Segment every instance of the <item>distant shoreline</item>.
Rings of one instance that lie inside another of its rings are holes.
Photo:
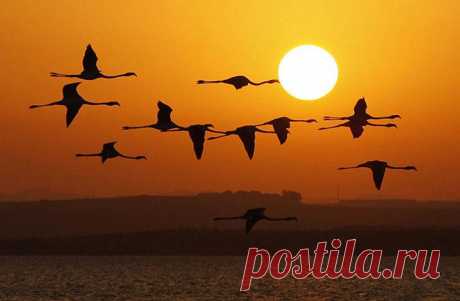
[[[280,193],[264,193],[256,191],[227,191],[219,193],[203,193],[192,196],[139,196],[133,197],[9,203],[0,202],[0,255],[63,255],[67,254],[88,255],[244,255],[250,246],[275,250],[282,248],[297,249],[315,245],[320,240],[358,238],[362,248],[383,249],[387,255],[398,249],[442,249],[443,256],[460,255],[460,244],[456,238],[460,237],[460,202],[420,202],[408,200],[353,200],[330,204],[318,204],[304,203],[300,194],[293,191],[284,191]],[[244,234],[245,221],[237,220],[217,223],[212,220],[217,216],[241,216],[247,209],[265,207],[268,215],[274,217],[295,216],[299,221],[287,223],[274,223],[260,221],[248,235]]]

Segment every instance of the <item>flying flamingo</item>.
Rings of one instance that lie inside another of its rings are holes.
[[[231,135],[238,135],[243,144],[247,154],[248,154],[249,159],[252,159],[254,154],[255,148],[255,132],[268,133],[274,133],[276,132],[267,131],[259,129],[256,126],[250,125],[247,126],[243,126],[239,127],[232,131],[224,131],[226,132],[218,131],[214,132],[219,133],[224,134],[222,135],[208,138],[208,140],[212,140],[217,139]]]
[[[416,171],[417,170],[415,166],[410,166],[398,167],[390,166],[387,162],[383,161],[373,160],[375,161],[368,161],[359,165],[350,167],[343,167],[337,168],[340,170],[360,168],[367,168],[371,169],[375,186],[380,191],[386,169],[388,168],[391,169],[412,170]]]
[[[191,140],[192,140],[194,150],[196,158],[199,160],[201,159],[204,149],[204,145],[205,141],[206,131],[217,133],[221,133],[221,132],[210,129],[210,128],[215,127],[211,124],[195,124],[187,127],[183,127],[176,129],[168,130],[171,131],[187,131]]]
[[[280,82],[276,79],[268,80],[260,82],[253,82],[248,78],[246,76],[240,75],[239,76],[235,76],[224,80],[198,80],[197,83],[198,84],[223,83],[228,84],[234,86],[235,89],[241,89],[241,88],[250,84],[256,86],[258,86],[264,84],[269,84],[278,83]]]
[[[284,144],[287,139],[288,134],[290,133],[288,129],[290,128],[290,123],[293,122],[301,122],[308,123],[317,122],[317,120],[313,119],[302,120],[298,119],[291,119],[287,117],[280,117],[261,124],[255,125],[257,126],[268,125],[272,125],[274,130],[276,133],[279,140],[280,144]]]
[[[245,214],[241,216],[229,217],[218,217],[214,218],[214,221],[226,220],[241,219],[246,220],[246,234],[248,234],[257,222],[261,220],[274,221],[288,221],[292,220],[297,221],[296,217],[274,218],[267,217],[264,212],[265,212],[266,208],[253,208],[255,209],[251,209],[247,210]]]
[[[168,130],[177,128],[181,128],[181,127],[174,123],[171,119],[172,108],[161,101],[157,101],[157,106],[159,110],[157,114],[157,119],[156,123],[148,125],[138,126],[125,126],[121,129],[125,130],[145,128],[152,128],[157,129],[163,132]]]
[[[97,62],[98,58],[95,53],[90,44],[88,44],[85,53],[83,60],[83,71],[79,74],[62,74],[54,72],[50,72],[50,76],[55,77],[67,77],[78,78],[86,80],[93,80],[99,78],[104,78],[109,79],[121,77],[138,76],[133,72],[129,72],[117,75],[105,75],[101,73],[97,66]]]
[[[97,156],[101,157],[101,159],[104,164],[107,159],[111,159],[117,157],[122,157],[120,158],[139,160],[144,159],[144,160],[148,159],[144,156],[127,156],[120,153],[116,150],[115,146],[116,142],[114,142],[104,143],[101,152],[97,153],[87,154],[76,154],[76,157],[93,157]]]
[[[335,117],[325,116],[323,120],[349,120],[346,122],[335,126],[325,127],[319,128],[319,130],[323,130],[341,127],[349,127],[353,136],[353,138],[357,138],[361,136],[364,130],[363,127],[367,125],[371,126],[386,127],[397,127],[397,125],[392,123],[384,124],[376,124],[369,122],[369,120],[388,119],[392,119],[401,118],[400,115],[392,115],[388,116],[376,117],[370,115],[366,112],[367,108],[366,102],[364,98],[360,98],[357,102],[354,108],[354,114],[350,116],[340,117]]]
[[[102,102],[93,102],[87,101],[80,96],[77,91],[77,87],[81,83],[79,82],[68,84],[63,87],[63,99],[59,101],[53,102],[48,104],[36,105],[32,105],[28,108],[33,109],[43,107],[58,105],[62,105],[66,107],[67,111],[66,116],[66,125],[68,128],[77,115],[80,109],[84,105],[97,105],[116,106],[120,106],[119,102],[114,101]]]

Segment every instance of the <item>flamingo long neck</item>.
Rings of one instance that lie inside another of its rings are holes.
[[[189,128],[177,126],[179,127],[167,130],[168,132],[183,131],[189,131]]]
[[[200,84],[204,84],[217,83],[222,83],[222,80],[200,80],[196,83]]]
[[[393,125],[392,123],[382,124],[376,124],[365,121],[367,122],[365,124],[370,126],[383,127],[389,127]]]
[[[50,76],[55,77],[65,77],[74,78],[78,78],[82,75],[80,74],[65,74],[53,72],[52,73],[51,71]]]
[[[129,76],[128,74],[124,73],[125,74],[111,75],[107,75],[101,74],[102,79],[103,78],[110,79],[114,78],[125,77]]]
[[[258,82],[253,82],[250,80],[249,79],[249,83],[256,86],[272,82],[274,80],[269,80]]]
[[[331,129],[335,128],[342,127],[350,126],[350,121],[347,122],[333,126],[326,127],[322,127],[317,130],[324,130]]]
[[[103,154],[101,153],[92,153],[90,154],[76,154],[76,157],[91,157],[100,156]]]
[[[119,156],[123,158],[128,159],[138,160],[139,158],[135,156],[126,156],[128,155],[119,154]]]
[[[266,220],[271,221],[279,221],[294,220],[294,218],[292,217],[277,218],[265,217]]]
[[[207,129],[206,127],[206,131],[208,131],[214,133],[224,134],[225,132],[220,131],[212,129],[208,127]]]
[[[405,170],[412,169],[412,167],[410,166],[404,166],[398,167],[387,165],[386,167],[390,169],[396,169]]]
[[[257,132],[266,133],[272,133],[273,134],[277,132],[272,131],[262,130],[258,128],[255,128],[256,133]]]
[[[225,133],[225,134],[218,136],[216,136],[208,138],[208,140],[213,140],[225,137],[230,135],[234,133]]]
[[[229,220],[242,219],[246,218],[243,216],[236,216],[232,217],[217,217],[213,219],[215,220]]]
[[[293,119],[289,121],[294,122],[302,122],[309,123],[316,122],[316,120],[314,119],[306,119],[308,120],[300,119]]]
[[[58,105],[63,105],[62,100],[58,101],[57,101],[46,104],[31,105],[30,107],[31,109],[44,107]]]
[[[363,167],[365,166],[353,166],[349,167],[340,167],[339,170],[354,169]]]
[[[85,101],[84,103],[88,105],[95,105],[93,106],[102,105],[112,105],[113,103],[113,101],[101,102],[97,102]]]
[[[382,119],[394,119],[395,117],[391,115],[387,116],[383,116],[379,117],[369,116],[369,119],[379,120]]]

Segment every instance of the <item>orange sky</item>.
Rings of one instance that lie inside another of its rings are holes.
[[[460,199],[457,173],[460,168],[458,135],[460,126],[459,81],[460,5],[455,1],[358,1],[241,1],[137,1],[128,3],[124,1],[9,1],[2,4],[0,33],[2,98],[0,148],[0,194],[36,198],[50,198],[64,195],[87,196],[165,193],[254,189],[266,191],[295,190],[302,192],[305,200],[335,200],[339,186],[341,198],[394,197],[425,199]],[[195,160],[187,133],[163,133],[147,129],[129,133],[119,130],[124,125],[150,123],[156,115],[155,103],[159,98],[173,107],[175,120],[181,124],[212,122],[218,129],[232,129],[240,125],[262,122],[280,116],[321,119],[325,115],[350,115],[357,98],[366,96],[370,113],[377,115],[400,114],[399,129],[368,128],[360,139],[354,140],[346,128],[319,132],[316,125],[296,124],[286,144],[281,147],[273,135],[258,135],[255,159],[248,160],[237,137],[207,142],[203,160]],[[276,77],[278,62],[287,51],[301,44],[314,44],[326,49],[335,57],[339,67],[339,79],[335,88],[329,95],[315,102],[300,101],[291,97],[278,85],[245,88],[239,91],[223,85],[198,86],[193,83],[198,79],[218,79],[240,74],[259,80]],[[79,89],[81,95],[89,100],[118,100],[123,105],[119,108],[84,107],[70,128],[65,128],[63,107],[30,111],[27,106],[61,99],[61,87],[72,80],[48,77],[49,72],[77,73],[81,71],[81,59],[87,43],[92,44],[99,57],[99,67],[106,74],[135,71],[140,77],[82,82]],[[415,164],[420,170],[416,173],[392,171],[387,173],[381,193],[374,189],[368,169],[338,173],[337,166],[359,163],[371,159],[380,159],[396,164]],[[103,142],[119,140],[118,149],[128,154],[147,154],[149,161],[112,160],[103,166],[97,159],[75,159],[74,153],[98,151]]]

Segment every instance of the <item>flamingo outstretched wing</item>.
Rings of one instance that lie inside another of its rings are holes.
[[[364,130],[363,126],[359,124],[352,123],[351,122],[349,127],[351,131],[353,138],[359,138],[362,134]]]
[[[362,98],[358,100],[354,108],[354,111],[356,115],[359,115],[366,114],[367,106],[366,102],[364,98]]]
[[[381,188],[385,173],[386,169],[386,167],[382,164],[383,165],[378,164],[380,165],[376,165],[371,168],[373,177],[373,179],[375,186],[379,191]]]
[[[253,219],[248,219],[246,222],[246,234],[248,234],[254,226],[258,221],[259,220]]]
[[[81,98],[79,94],[78,93],[77,89],[78,85],[82,82],[74,82],[76,83],[66,84],[63,88],[63,97],[64,99],[75,98]]]
[[[159,110],[157,114],[158,123],[171,123],[171,112],[173,111],[172,108],[161,101],[158,101],[157,105]]]
[[[111,142],[103,144],[103,147],[102,152],[106,153],[110,152],[115,151],[115,147],[116,141],[112,142]]]
[[[193,147],[194,149],[195,155],[198,160],[201,159],[204,149],[205,136],[206,132],[206,128],[197,127],[189,130],[189,135],[193,143]]]
[[[266,209],[267,208],[252,208],[254,209],[249,209],[245,214],[245,216],[263,216]]]
[[[238,135],[244,146],[245,150],[251,160],[253,156],[255,149],[255,131],[247,129],[243,131],[238,133]]]
[[[83,104],[76,103],[69,106],[67,106],[66,119],[66,126],[69,127],[77,115],[82,105]]]
[[[280,144],[284,144],[287,139],[289,131],[288,130],[288,129],[290,126],[289,120],[287,123],[281,120],[278,121],[275,121],[273,124],[274,131],[275,131],[280,143]]]
[[[97,66],[97,62],[98,58],[91,45],[89,44],[86,49],[82,64],[83,64],[84,71],[95,74],[95,73],[99,73],[100,71]]]

